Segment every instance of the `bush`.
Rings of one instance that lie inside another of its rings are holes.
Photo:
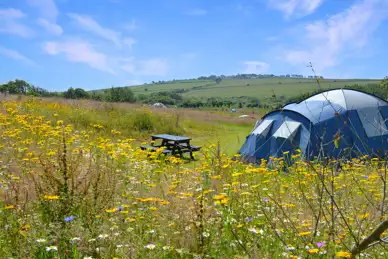
[[[134,117],[133,124],[135,129],[136,129],[139,131],[150,131],[154,129],[153,119],[150,113],[149,112],[146,112],[142,113],[137,113]]]

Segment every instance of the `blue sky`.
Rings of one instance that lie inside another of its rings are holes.
[[[151,81],[190,78],[212,74],[265,73],[282,74],[293,73],[312,75],[306,65],[310,61],[321,76],[335,78],[382,78],[387,75],[388,41],[388,0],[382,0],[219,0],[20,0],[0,0],[0,83],[17,78],[25,79],[31,83],[50,90],[65,90],[69,87],[81,87],[89,90],[115,86],[132,85]]]

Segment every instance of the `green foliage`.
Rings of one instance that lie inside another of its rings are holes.
[[[152,93],[152,94],[148,96],[142,95],[141,100],[142,98],[142,102],[146,103],[150,103],[150,104],[159,102],[164,104],[167,105],[174,105],[179,103],[183,101],[183,99],[181,95],[177,93],[173,92],[159,92],[157,93]]]
[[[134,117],[134,122],[133,120],[134,127],[136,130],[141,131],[150,131],[154,129],[154,125],[153,121],[152,116],[149,112],[144,112],[140,113],[137,113]]]
[[[127,87],[112,87],[111,89],[107,91],[107,100],[113,102],[134,102],[135,100],[133,92]]]
[[[74,89],[71,87],[64,93],[64,97],[68,99],[89,99],[89,93],[84,90],[85,89],[79,88]]]
[[[380,85],[383,87],[388,87],[388,77],[385,77],[382,81]]]
[[[16,79],[14,80],[9,82],[5,84],[0,85],[0,92],[4,94],[17,94],[35,96],[52,96],[53,94],[46,90],[37,86],[32,85],[27,82],[23,80]]]

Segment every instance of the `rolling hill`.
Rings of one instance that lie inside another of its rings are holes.
[[[170,81],[163,83],[146,84],[137,86],[131,86],[130,88],[136,96],[143,95],[147,95],[158,92],[172,91],[180,94],[185,98],[202,98],[217,97],[226,98],[247,96],[248,97],[254,97],[260,99],[265,99],[272,96],[274,93],[278,96],[292,97],[306,92],[310,92],[319,89],[316,80],[312,79],[298,78],[261,78],[259,79],[224,79],[218,85],[215,81],[207,80],[182,80]],[[361,79],[325,79],[320,81],[321,87],[324,89],[339,88],[356,84],[360,85],[377,84],[381,80]],[[97,92],[103,90],[97,90]]]

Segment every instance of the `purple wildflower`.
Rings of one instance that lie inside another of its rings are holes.
[[[369,177],[365,175],[364,178],[364,179],[368,180]]]
[[[118,209],[119,212],[125,209],[124,208],[123,206],[122,206],[121,205]]]
[[[263,201],[267,203],[269,202],[269,198],[264,198]]]
[[[66,217],[63,219],[67,222],[71,222],[70,221],[74,220],[74,216],[68,216],[70,217]]]
[[[320,248],[325,246],[327,245],[323,242],[318,242],[316,243],[315,243],[318,248]]]
[[[253,220],[253,218],[251,217],[247,217],[246,220],[247,223]]]

